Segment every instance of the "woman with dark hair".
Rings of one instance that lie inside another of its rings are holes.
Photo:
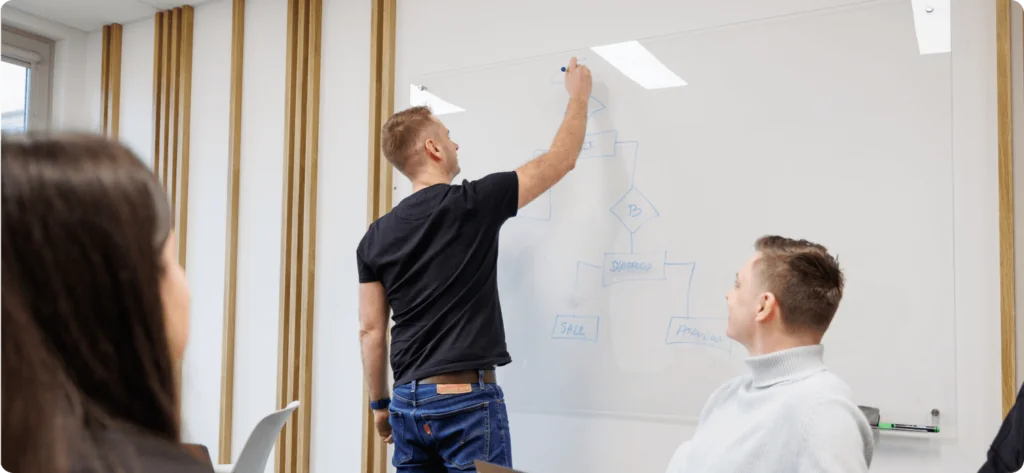
[[[184,273],[177,261],[176,242],[168,199],[157,179],[135,155],[116,142],[93,136],[4,137],[2,143],[2,276],[2,467],[16,473],[183,472],[212,472],[211,464],[191,455],[180,443],[176,372],[187,344],[189,321],[189,293]]]

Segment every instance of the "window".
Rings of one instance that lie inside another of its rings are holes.
[[[0,51],[0,103],[0,129],[5,132],[22,132],[28,130],[48,129],[50,120],[52,71],[54,52],[54,45],[52,41],[5,26],[2,26],[2,47]]]

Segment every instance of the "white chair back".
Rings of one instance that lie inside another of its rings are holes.
[[[296,400],[290,403],[283,409],[268,415],[255,426],[244,446],[233,469],[233,473],[264,473],[271,451],[275,444],[277,438],[290,415],[296,410],[300,403]]]

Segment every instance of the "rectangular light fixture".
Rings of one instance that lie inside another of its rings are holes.
[[[686,82],[670,70],[637,41],[629,41],[621,43],[592,47],[593,51],[629,78],[633,80],[646,89],[658,89],[683,86],[688,84]]]
[[[464,112],[465,110],[457,106],[443,100],[427,90],[424,86],[410,84],[410,106],[428,106],[435,116],[454,113]]]
[[[920,55],[947,53],[951,52],[951,29],[950,0],[912,0],[911,5],[913,13],[915,31],[918,42],[919,51]]]

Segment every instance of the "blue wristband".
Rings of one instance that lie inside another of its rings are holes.
[[[381,410],[388,409],[390,404],[390,399],[388,398],[377,400],[378,401],[372,401],[369,403],[371,410]]]

